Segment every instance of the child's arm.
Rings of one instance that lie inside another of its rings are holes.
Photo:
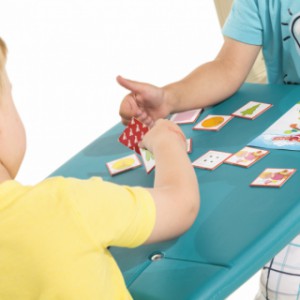
[[[141,144],[154,154],[156,164],[154,188],[149,190],[154,200],[156,207],[156,223],[153,231],[146,243],[157,242],[175,237],[186,231],[194,222],[198,213],[200,203],[200,199],[197,178],[186,151],[186,144],[184,135],[178,126],[170,121],[166,120],[158,120],[154,126],[145,136]]]

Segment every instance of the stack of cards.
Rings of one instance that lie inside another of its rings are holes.
[[[269,151],[246,146],[242,149],[234,154],[220,151],[211,150],[201,156],[191,164],[195,167],[209,170],[213,170],[225,163],[247,168],[251,166],[269,153]],[[267,103],[253,101],[249,101],[248,103],[230,115],[209,115],[192,128],[195,130],[205,130],[218,131],[231,120],[233,116],[253,120],[273,106]],[[138,145],[144,135],[148,132],[149,128],[134,118],[119,137],[119,141],[124,145],[130,149],[141,155],[143,163],[148,174],[155,168],[155,159],[152,153],[145,149],[138,148]],[[295,173],[296,169],[281,169],[267,168],[249,185],[253,186],[280,187]],[[141,162],[136,154],[132,154],[107,163],[106,165],[109,171],[112,176],[141,166]],[[178,124],[185,124],[194,123],[202,112],[202,108],[188,111],[174,114],[169,119]],[[192,138],[186,140],[187,153],[191,153],[192,149]]]

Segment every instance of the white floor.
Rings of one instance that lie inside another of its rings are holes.
[[[227,300],[254,300],[254,298],[258,290],[259,285],[260,273],[261,272],[258,272],[253,276],[245,283],[238,289],[228,297],[227,296]]]
[[[119,74],[134,79],[161,85],[180,79],[197,66],[215,57],[222,42],[222,37],[214,9],[212,0],[151,0],[146,1],[134,0],[8,0],[1,0],[0,21],[1,35],[7,42],[9,49],[8,71],[13,84],[15,101],[27,129],[28,151],[17,179],[26,184],[32,184],[44,178],[68,159],[119,121],[118,110],[120,102],[126,91],[117,85],[114,78]],[[258,274],[227,299],[234,300],[252,300],[258,287]]]

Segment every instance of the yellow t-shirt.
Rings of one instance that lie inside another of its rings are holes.
[[[155,206],[150,194],[143,188],[132,188],[109,183],[97,178],[86,180],[57,177],[48,179],[35,186],[23,186],[15,181],[6,181],[0,185],[0,300],[25,300],[29,299],[40,300],[57,299],[66,300],[90,300],[103,299],[108,300],[131,299],[118,266],[108,250],[107,246],[135,247],[143,243],[149,236],[153,229],[155,218]]]

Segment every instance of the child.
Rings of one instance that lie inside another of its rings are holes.
[[[184,136],[179,127],[169,121],[159,119],[145,136],[140,145],[154,153],[156,160],[156,172],[154,188],[131,187],[118,185],[95,178],[84,180],[60,177],[47,179],[33,186],[24,186],[14,180],[23,158],[25,150],[25,132],[14,105],[11,93],[11,87],[5,70],[6,48],[4,43],[0,38],[0,216],[0,299],[46,299],[131,299],[118,266],[108,250],[108,246],[135,247],[144,243],[151,243],[173,238],[184,232],[191,226],[197,215],[199,207],[199,195],[197,178],[186,153],[186,144]]]
[[[212,61],[200,66],[183,79],[160,88],[150,84],[128,80],[119,76],[116,81],[131,92],[123,100],[120,107],[120,113],[123,123],[127,123],[133,115],[146,124],[151,126],[156,119],[165,117],[170,113],[214,105],[234,94],[243,83],[250,71],[262,47],[269,83],[282,84],[300,84],[300,41],[299,37],[300,15],[300,2],[295,0],[236,0],[229,16],[223,29],[224,43],[217,57]],[[257,299],[299,299],[300,273],[300,234],[268,264],[264,267],[261,279],[261,288]]]

